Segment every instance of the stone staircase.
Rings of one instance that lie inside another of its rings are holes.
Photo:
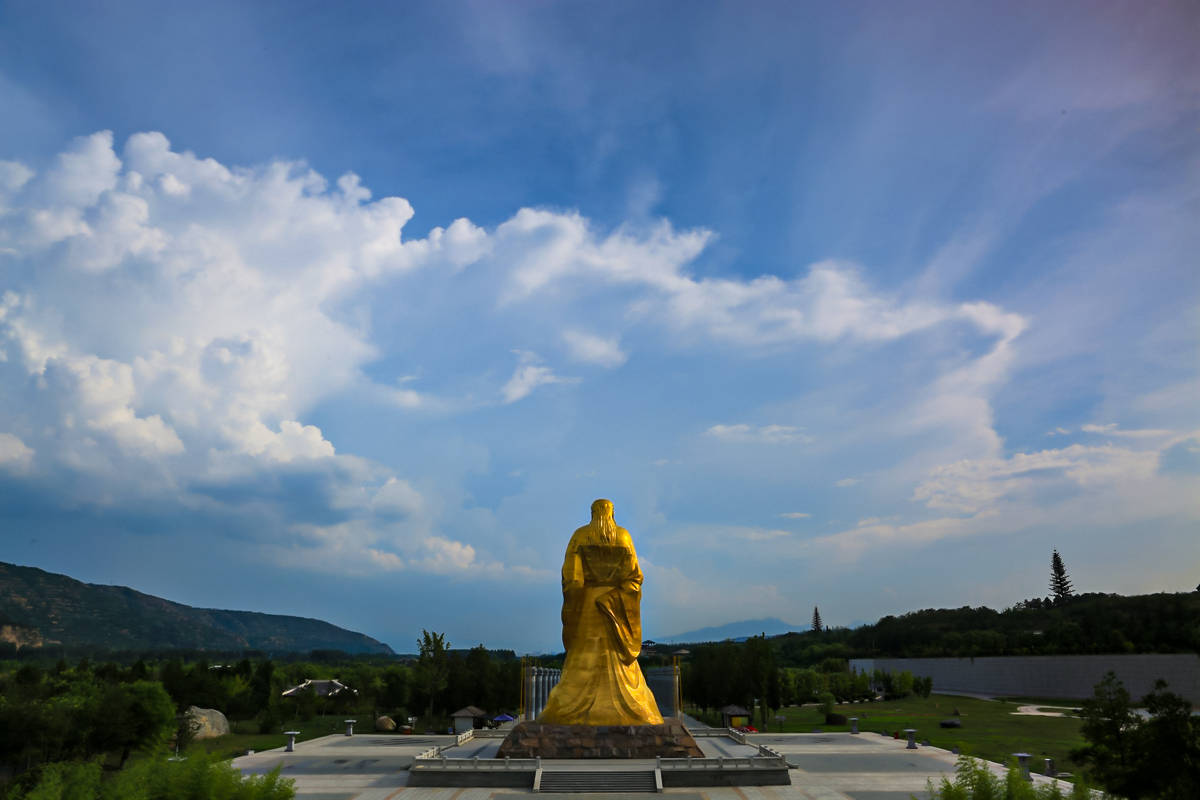
[[[653,793],[658,791],[654,770],[632,771],[560,771],[542,770],[538,791],[543,792],[570,793],[588,793],[599,792],[622,793]]]

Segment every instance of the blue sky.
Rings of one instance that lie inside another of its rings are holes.
[[[1200,14],[1192,3],[975,4],[305,3],[5,3],[0,19],[0,558],[200,605],[314,615],[410,650],[422,627],[444,631],[452,644],[552,650],[558,641],[558,566],[568,536],[602,495],[633,534],[646,576],[643,620],[648,637],[763,616],[846,624],[930,606],[1005,605],[1046,592],[1051,548],[1058,548],[1079,591],[1191,591],[1200,579],[1200,225]]]

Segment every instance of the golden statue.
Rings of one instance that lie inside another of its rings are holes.
[[[664,723],[637,661],[641,646],[640,592],[643,579],[630,533],[615,523],[611,501],[599,498],[591,505],[592,522],[575,530],[567,547],[562,570],[562,640],[567,654],[561,678],[536,721],[543,723],[570,725],[647,725]]]

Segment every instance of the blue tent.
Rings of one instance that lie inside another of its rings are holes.
[[[514,721],[515,718],[505,713],[503,713],[493,718],[493,721],[500,722]]]

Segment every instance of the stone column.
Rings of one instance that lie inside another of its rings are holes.
[[[534,673],[536,667],[528,666],[524,677],[525,685],[525,700],[526,704],[525,711],[525,717],[526,721],[531,721],[535,718],[534,709],[534,684],[535,686]]]

